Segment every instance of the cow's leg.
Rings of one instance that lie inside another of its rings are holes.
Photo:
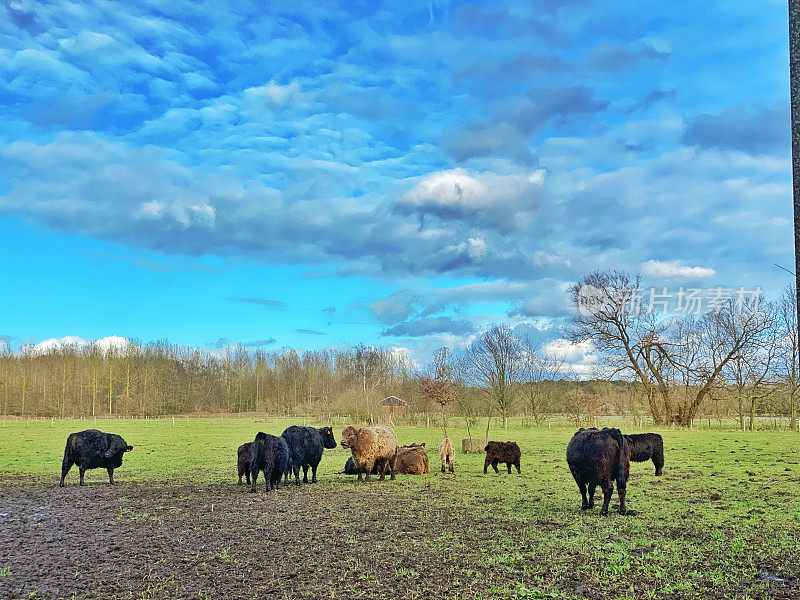
[[[60,483],[60,487],[63,487],[64,485],[65,478],[74,463],[70,460],[65,457],[62,463],[62,467]]]
[[[492,466],[496,473],[499,473],[498,465],[499,461],[495,460],[492,461]]]
[[[311,482],[314,483],[318,482],[317,481],[317,475],[316,477],[317,467],[319,465],[311,465],[312,471],[312,478]]]
[[[250,472],[249,470],[245,470],[245,474],[246,480],[247,485],[250,485],[251,481],[251,477]]]
[[[384,480],[386,472],[388,469],[388,461],[385,459],[380,459],[376,464],[378,467],[378,471],[380,475],[379,480]]]
[[[303,471],[303,483],[308,483],[308,479],[307,475],[309,467],[309,465],[305,463],[302,467]]]
[[[585,482],[581,481],[578,484],[582,498],[582,504],[581,509],[584,510],[591,508],[591,504],[589,500],[587,500],[587,487]]]
[[[300,486],[300,481],[299,477],[300,469],[300,465],[298,464],[294,464],[293,463],[292,468],[295,478],[295,482],[297,486]]]
[[[652,460],[655,467],[655,476],[662,476],[662,471],[664,464],[664,460],[663,456],[653,456]]]
[[[371,473],[374,466],[375,466],[374,462],[368,462],[364,464],[365,482],[369,482],[371,477]]]
[[[114,485],[113,473],[114,469],[112,468],[107,468],[108,473],[109,477],[109,483],[110,485]]]
[[[619,515],[627,515],[627,510],[625,504],[626,490],[626,486],[625,482],[620,482],[618,479],[617,489],[619,500]]]
[[[484,474],[487,474],[487,469],[490,462],[488,458],[485,460],[484,469]]]
[[[450,473],[454,473],[454,459],[452,456],[448,456],[449,471]]]
[[[589,499],[588,508],[594,508],[595,505],[594,500],[597,484],[595,483],[591,483],[588,485],[589,495]]]
[[[396,460],[396,456],[395,458],[387,460],[387,467],[390,473],[390,480],[395,480]]]
[[[238,474],[238,481],[237,485],[242,485],[242,482],[243,472],[240,470]]]
[[[516,469],[519,475],[520,474],[521,474],[520,462],[518,460],[515,464]]]
[[[79,485],[83,486],[86,485],[85,482],[84,477],[86,469],[83,467],[79,466]]]
[[[265,468],[263,471],[263,475],[265,480],[265,491],[269,492],[272,488],[271,473],[268,473],[268,469]]]
[[[601,488],[603,491],[604,499],[603,506],[600,511],[600,515],[607,515],[609,506],[613,493],[613,484],[611,480],[604,478],[600,481]]]
[[[441,472],[444,473],[445,473],[446,467],[447,458],[443,458],[441,461]]]
[[[511,474],[512,468],[512,464],[511,462],[507,462],[506,465],[508,474]]]
[[[251,485],[250,492],[252,493],[256,492],[256,485],[258,474],[258,470],[253,470],[251,473]]]

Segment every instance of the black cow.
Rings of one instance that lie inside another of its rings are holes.
[[[498,463],[505,463],[510,475],[512,466],[515,466],[518,473],[521,473],[520,467],[521,451],[517,443],[512,441],[504,442],[489,441],[485,447],[486,454],[484,468],[484,474],[487,474],[487,469],[490,464],[494,469],[496,473],[499,473],[498,467]]]
[[[619,515],[629,514],[625,506],[626,486],[629,473],[629,463],[630,451],[626,440],[618,428],[605,428],[601,430],[594,428],[585,429],[581,428],[574,435],[567,447],[567,462],[581,493],[583,511],[594,507],[594,496],[597,485],[601,487],[604,497],[603,506],[599,514],[607,515],[614,487],[613,483],[616,479],[619,498]]]
[[[305,427],[293,425],[284,430],[281,437],[285,438],[290,450],[290,468],[294,473],[296,485],[300,486],[299,473],[301,466],[303,470],[303,483],[308,483],[307,475],[309,466],[312,470],[312,484],[317,482],[316,474],[323,452],[324,448],[333,449],[338,446],[331,427],[314,428],[309,426]],[[286,483],[288,484],[289,471],[286,472]]]
[[[84,474],[87,469],[106,468],[109,476],[109,484],[114,484],[113,471],[121,466],[124,453],[132,450],[133,446],[128,445],[122,437],[116,434],[106,433],[93,429],[72,433],[68,436],[63,457],[60,485],[63,488],[65,478],[74,463],[79,466],[80,486],[85,485]]]
[[[289,449],[285,440],[281,437],[259,432],[250,446],[250,460],[251,492],[255,492],[257,479],[259,471],[264,473],[266,491],[278,488],[281,481],[288,469],[289,463]]]
[[[357,475],[359,472],[355,464],[355,461],[351,455],[347,460],[345,464],[343,473],[350,475]],[[379,474],[377,465],[374,465],[371,474],[375,475]]]
[[[238,486],[242,484],[242,477],[245,476],[247,484],[250,485],[250,450],[251,442],[248,442],[239,446],[237,453]]]
[[[664,464],[663,439],[660,434],[652,433],[646,433],[642,434],[634,434],[624,435],[630,450],[630,460],[636,462],[643,462],[651,459],[655,467],[655,476],[661,476]]]

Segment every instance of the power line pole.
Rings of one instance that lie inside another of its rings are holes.
[[[795,281],[797,304],[797,312],[800,312],[800,0],[788,0],[789,18],[789,47],[790,69],[791,121],[792,153],[793,193],[795,260]],[[799,318],[796,313],[795,318]]]

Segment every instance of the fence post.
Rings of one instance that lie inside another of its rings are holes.
[[[172,427],[175,427],[175,418],[173,414],[172,419]]]

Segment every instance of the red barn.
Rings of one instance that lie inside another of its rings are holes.
[[[393,396],[389,396],[380,402],[385,414],[390,417],[394,415],[402,414],[406,412],[408,407],[408,402],[397,397]]]

